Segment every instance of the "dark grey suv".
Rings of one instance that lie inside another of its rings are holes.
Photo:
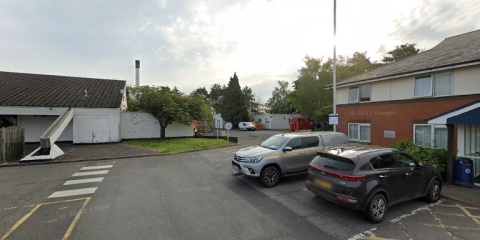
[[[347,145],[328,148],[318,153],[316,157],[310,162],[306,183],[307,189],[325,199],[352,209],[364,211],[367,218],[376,223],[381,222],[384,218],[389,207],[395,204],[416,198],[423,197],[429,202],[433,203],[439,200],[442,186],[439,172],[435,166],[428,164],[423,164],[407,154],[395,149],[356,144],[347,144]]]

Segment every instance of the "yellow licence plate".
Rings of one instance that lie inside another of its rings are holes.
[[[332,189],[332,184],[323,180],[317,178],[316,180],[315,178],[315,184],[323,188],[330,190]]]

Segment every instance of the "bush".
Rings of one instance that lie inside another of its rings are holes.
[[[438,168],[442,175],[444,175],[446,170],[447,150],[443,149],[436,149],[415,145],[412,140],[402,140],[390,146],[390,147],[398,149],[410,155],[419,161],[423,163],[433,164]]]

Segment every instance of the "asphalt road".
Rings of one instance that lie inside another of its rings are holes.
[[[240,136],[240,146],[167,156],[62,164],[0,168],[0,239],[100,239],[477,239],[480,232],[480,209],[457,202],[443,199],[439,204],[427,205],[423,200],[416,200],[390,207],[386,220],[379,224],[373,224],[365,220],[360,213],[342,208],[317,197],[305,189],[304,176],[286,177],[276,188],[264,189],[257,180],[240,176],[232,177],[231,158],[236,149],[258,143],[274,133],[270,131],[248,132],[233,132],[232,136]],[[89,183],[77,183],[83,179],[97,179]],[[81,195],[68,196],[76,193]]]

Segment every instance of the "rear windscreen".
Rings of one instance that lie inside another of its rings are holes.
[[[312,160],[312,164],[323,168],[329,170],[346,172],[344,171],[350,171],[354,170],[355,166],[354,162],[350,159],[328,154],[319,154]]]

